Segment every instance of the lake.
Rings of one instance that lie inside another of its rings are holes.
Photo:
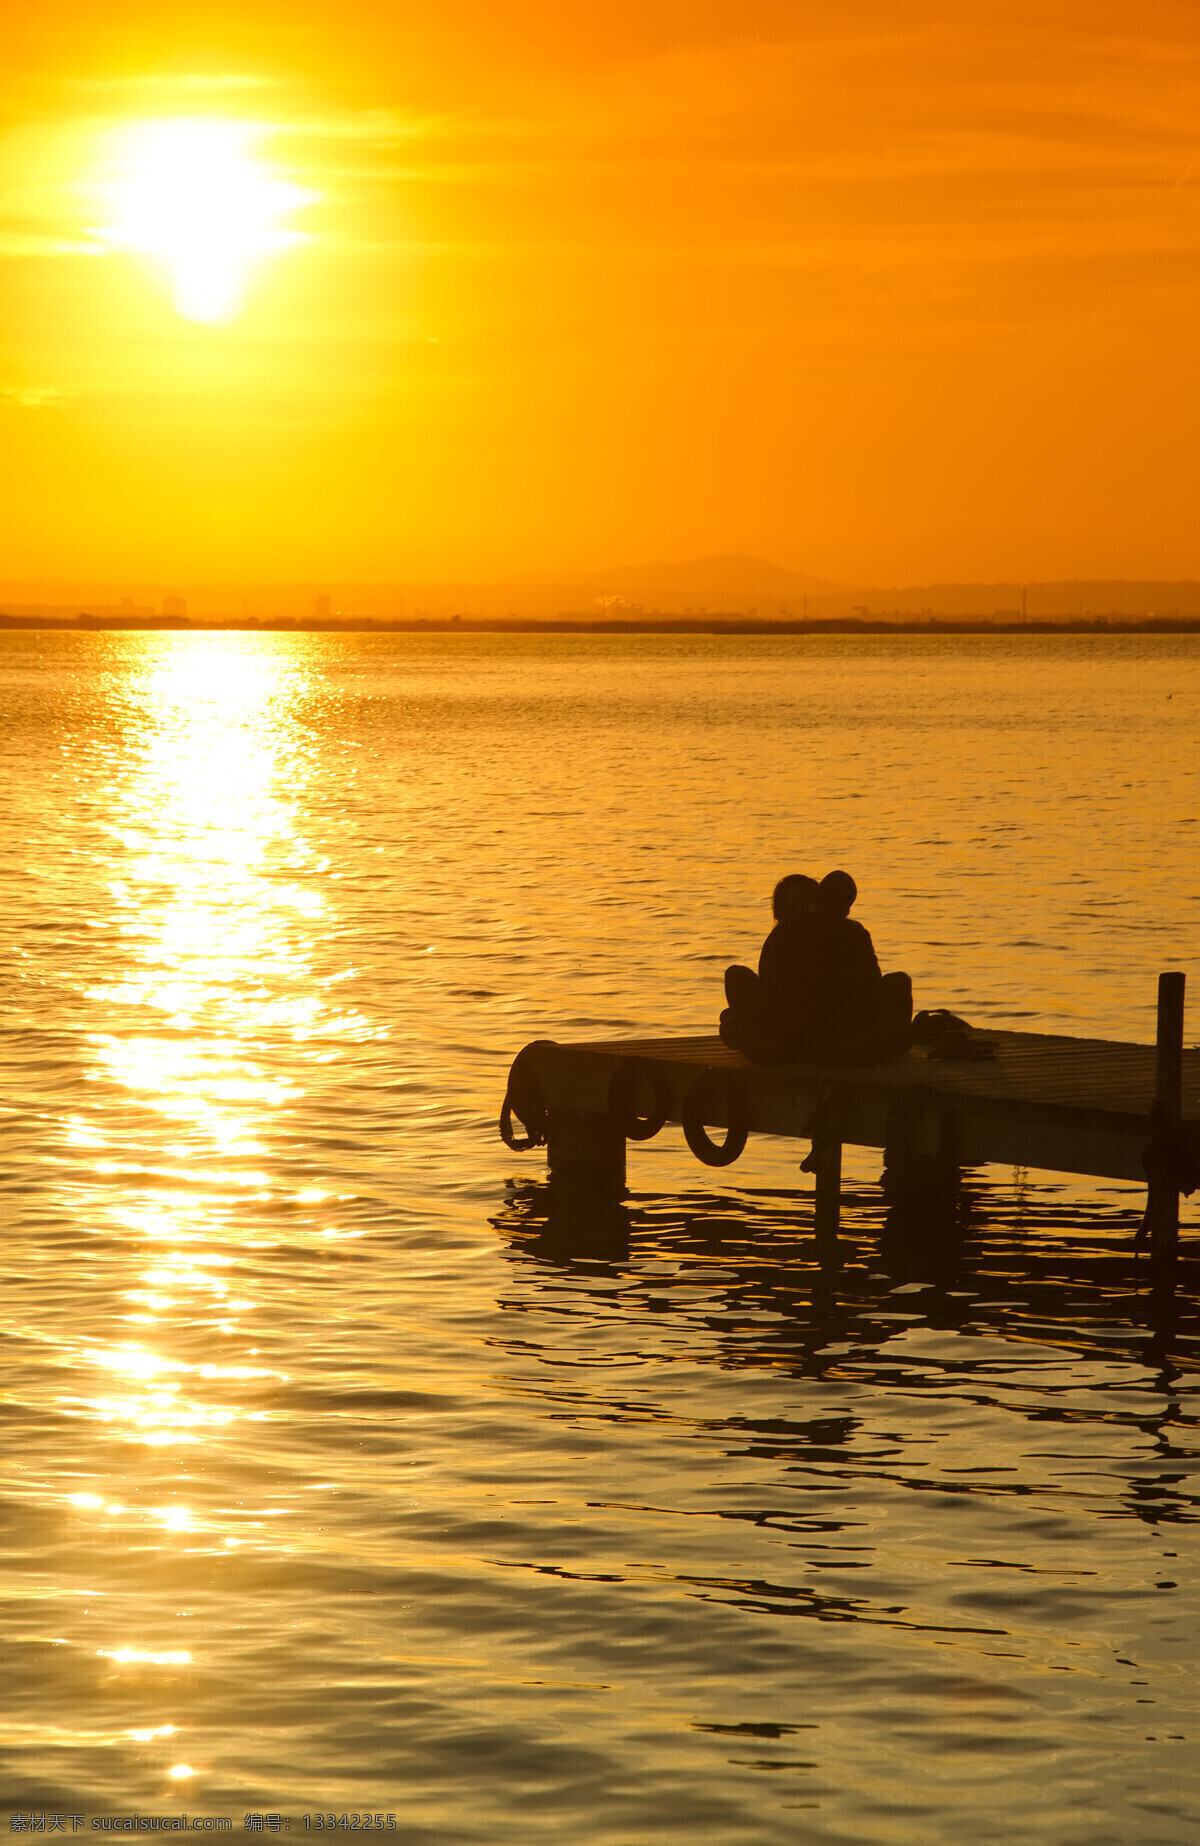
[[[361,1832],[366,1814],[403,1842],[814,1842],[1044,1841],[1062,1846],[1195,1841],[1200,1812],[1195,1684],[1200,1194],[1186,1204],[1177,1299],[1156,1302],[1132,1251],[1139,1187],[987,1167],[967,1175],[957,1238],[913,1245],[889,1226],[874,1153],[847,1149],[843,1268],[817,1265],[803,1147],[759,1138],[719,1174],[694,1163],[677,1128],[630,1152],[630,1197],[608,1210],[555,1202],[539,1154],[512,1155],[495,1133],[508,1063],[529,1039],[714,1031],[725,963],[755,958],[781,872],[851,869],[882,965],[911,972],[918,1006],[949,1006],[976,1024],[1152,1040],[1157,972],[1184,967],[1200,1006],[1200,637],[504,637],[495,635],[0,633],[4,1063],[3,1636],[7,1688],[2,1804],[23,1815],[279,1817],[279,1833]]]

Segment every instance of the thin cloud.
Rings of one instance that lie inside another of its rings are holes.
[[[60,409],[70,394],[56,387],[40,386],[26,386],[20,387],[0,388],[0,398],[21,408],[36,410],[45,409]]]
[[[33,258],[95,256],[103,253],[102,249],[94,242],[46,233],[0,229],[0,258]]]
[[[119,93],[218,94],[250,90],[277,89],[283,86],[284,80],[278,77],[256,74],[232,73],[150,73],[115,75],[110,77],[91,77],[69,80],[67,88],[88,92]]]

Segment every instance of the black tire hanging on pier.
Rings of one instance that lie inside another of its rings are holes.
[[[670,1084],[660,1070],[646,1058],[626,1057],[618,1064],[610,1080],[608,1091],[608,1108],[610,1120],[626,1139],[638,1142],[646,1141],[657,1135],[666,1120],[673,1098]],[[653,1106],[644,1116],[638,1113],[636,1099],[639,1087],[645,1085],[653,1094]]]
[[[744,1072],[729,1066],[710,1066],[693,1082],[684,1099],[681,1116],[686,1140],[691,1151],[704,1165],[722,1167],[733,1163],[744,1150],[749,1126],[749,1099]],[[724,1144],[717,1144],[708,1137],[705,1125],[706,1115],[724,1112],[728,1125]]]
[[[501,1138],[511,1150],[521,1152],[530,1151],[546,1142],[548,1127],[548,1111],[542,1086],[529,1054],[536,1048],[532,1043],[519,1052],[510,1070],[505,1096],[498,1125]],[[523,1140],[516,1135],[513,1126],[514,1113],[525,1129],[527,1138]],[[548,1044],[553,1041],[536,1041],[536,1045]]]

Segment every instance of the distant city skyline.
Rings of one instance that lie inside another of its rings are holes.
[[[1031,621],[1115,617],[1134,619],[1200,616],[1200,579],[1162,580],[1071,579],[883,585],[841,584],[793,572],[762,558],[726,556],[613,567],[575,576],[519,578],[491,583],[364,583],[192,584],[0,583],[0,614],[40,613],[68,620],[80,615],[203,621],[282,620],[317,622],[461,617],[543,619],[567,615],[619,622],[634,616],[740,616],[765,619],[907,619],[932,616],[972,620]]]

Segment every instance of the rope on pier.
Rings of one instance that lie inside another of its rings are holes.
[[[545,1143],[548,1130],[548,1111],[540,1080],[533,1066],[530,1054],[537,1048],[554,1041],[535,1041],[519,1052],[511,1067],[499,1122],[499,1133],[506,1145],[514,1151],[525,1152]],[[512,1119],[515,1114],[527,1131],[527,1139],[521,1140],[515,1133]]]

